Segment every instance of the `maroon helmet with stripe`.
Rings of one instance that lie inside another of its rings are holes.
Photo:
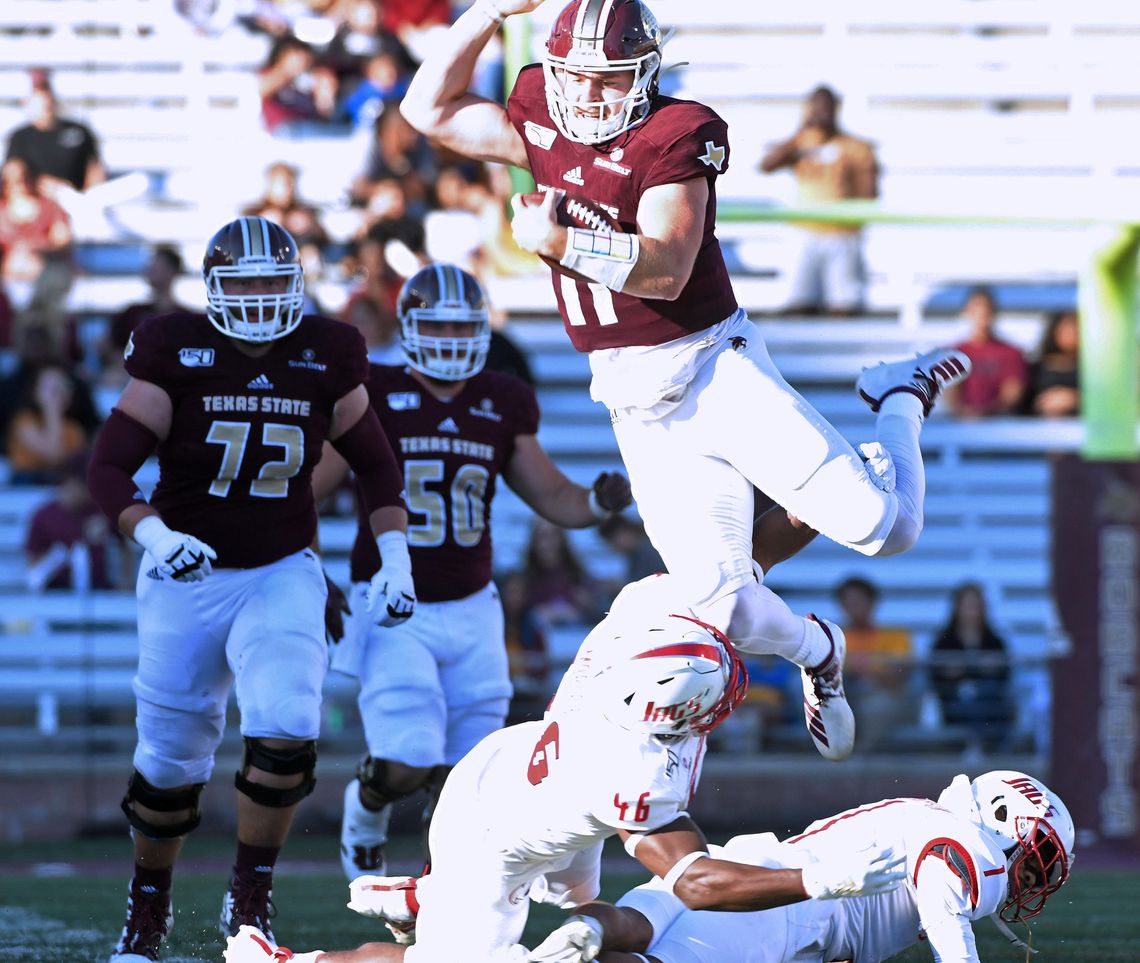
[[[655,16],[641,0],[573,0],[559,14],[552,27],[543,61],[548,112],[558,129],[572,142],[594,144],[606,142],[644,121],[657,92],[661,58],[661,35]],[[596,94],[577,80],[583,75],[606,77],[630,72],[633,78],[627,89],[618,77],[605,84],[610,95]]]
[[[711,732],[740,704],[747,690],[747,672],[735,650],[724,635],[710,625],[688,616],[670,615],[650,624],[634,625],[620,623],[613,639],[594,651],[610,657],[600,660],[595,677],[605,696],[598,701],[605,717],[623,728],[658,735],[679,735]]]
[[[284,337],[300,324],[304,307],[304,294],[302,268],[296,241],[286,229],[262,217],[241,217],[223,226],[209,241],[203,261],[203,275],[207,289],[207,315],[211,323],[225,335],[248,342],[261,343]],[[277,293],[248,293],[236,289],[235,279],[286,278],[284,289]]]

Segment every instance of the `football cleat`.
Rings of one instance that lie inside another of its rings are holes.
[[[235,875],[231,876],[229,887],[224,895],[219,922],[219,928],[223,936],[235,936],[243,925],[256,928],[271,942],[275,942],[270,922],[277,912],[272,899],[271,878],[268,874],[248,875]]]
[[[387,868],[384,847],[387,841],[391,806],[385,806],[380,812],[374,812],[366,808],[360,800],[360,779],[353,779],[346,787],[344,795],[340,844],[341,863],[346,877],[350,882],[363,875],[385,876]]]
[[[942,389],[962,381],[971,371],[971,362],[968,356],[958,350],[939,348],[903,361],[879,364],[863,370],[856,383],[857,393],[869,406],[873,412],[878,412],[885,398],[897,392],[905,392],[915,395],[922,402],[924,417],[928,416]]]
[[[226,963],[282,963],[294,959],[294,953],[286,947],[276,947],[273,942],[255,927],[247,925],[241,925],[236,934],[227,937],[223,958]]]
[[[409,876],[374,876],[364,875],[351,881],[348,908],[362,915],[383,921],[398,944],[411,946],[415,941],[415,929],[419,906],[417,892],[418,878]]]
[[[846,650],[845,636],[839,626],[810,614],[807,618],[818,625],[831,643],[830,655],[814,669],[801,668],[805,716],[807,727],[818,752],[826,759],[837,761],[847,758],[854,748],[855,724],[854,716],[844,694],[842,668]]]
[[[127,919],[119,942],[109,959],[109,963],[145,963],[158,960],[160,948],[170,932],[173,922],[172,905],[169,892],[161,893],[151,887],[139,885],[132,879],[128,895]]]

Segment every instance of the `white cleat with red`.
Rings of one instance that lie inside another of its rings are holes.
[[[855,720],[844,693],[842,671],[846,648],[845,636],[839,626],[810,614],[807,618],[818,624],[831,643],[831,651],[828,658],[813,669],[802,668],[801,673],[804,697],[804,712],[808,729],[819,754],[828,760],[837,761],[847,758],[854,748]]]
[[[924,417],[928,416],[938,396],[944,388],[956,384],[967,377],[971,369],[971,360],[964,353],[953,349],[939,348],[902,361],[880,364],[864,369],[857,381],[856,388],[858,394],[869,406],[873,412],[878,412],[884,399],[895,392],[906,392],[914,395],[922,401]]]

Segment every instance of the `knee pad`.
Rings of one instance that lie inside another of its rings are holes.
[[[314,773],[317,758],[316,743],[311,740],[286,748],[269,748],[259,737],[245,737],[242,769],[235,774],[235,788],[258,804],[271,808],[287,808],[301,801],[313,791],[316,781]],[[245,776],[251,768],[278,775],[302,775],[302,780],[298,785],[290,787],[274,787],[252,782]]]
[[[135,769],[130,777],[126,793],[121,802],[121,807],[131,827],[147,838],[156,839],[171,839],[184,836],[198,827],[201,817],[198,801],[205,783],[198,783],[170,790],[155,787]],[[166,813],[190,809],[190,815],[181,822],[172,824],[156,824],[138,814],[130,804],[135,801],[149,809]]]
[[[404,780],[396,780],[392,778],[391,767],[388,760],[366,756],[361,762],[357,770],[357,776],[363,788],[376,797],[385,805],[405,797],[417,791],[429,781],[434,770],[424,770],[418,774],[411,774]]]

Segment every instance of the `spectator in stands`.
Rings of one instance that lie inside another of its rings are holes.
[[[355,205],[366,207],[379,183],[395,179],[403,189],[406,204],[413,214],[421,215],[427,211],[428,185],[435,182],[437,165],[435,153],[424,137],[417,133],[403,117],[395,102],[386,105],[376,119],[368,149],[361,171],[354,180],[349,194]]]
[[[25,554],[28,564],[26,583],[29,589],[36,592],[46,589],[107,589],[127,587],[133,580],[134,558],[125,548],[122,536],[114,529],[92,500],[86,482],[87,454],[83,452],[71,458],[63,465],[58,486],[53,498],[36,510],[31,519],[25,542]]]
[[[397,102],[402,98],[407,86],[407,77],[401,69],[401,59],[398,53],[388,50],[382,50],[369,57],[363,66],[361,76],[343,100],[342,111],[354,127],[359,128],[374,124],[387,104]]]
[[[878,165],[873,145],[838,128],[839,96],[828,86],[819,86],[807,98],[800,127],[789,139],[776,145],[764,155],[759,167],[765,174],[791,167],[797,180],[799,205],[809,206],[851,199],[872,199],[878,196]],[[804,237],[785,313],[851,315],[862,309],[864,300],[865,270],[861,227],[821,223],[801,224]]]
[[[15,368],[0,381],[0,437],[7,438],[12,420],[26,397],[34,393],[34,383],[41,368],[67,366],[62,349],[62,336],[59,329],[40,323],[30,322],[21,326],[16,333],[17,361]],[[92,435],[100,422],[89,385],[72,372],[68,372],[71,402],[65,416],[78,423],[87,435]]]
[[[56,482],[65,463],[86,448],[88,439],[81,425],[67,414],[72,402],[70,375],[63,366],[49,365],[40,368],[23,403],[14,414],[8,431],[7,452],[12,484],[50,484]]]
[[[970,357],[972,364],[971,374],[959,384],[947,390],[946,401],[951,411],[960,416],[979,417],[1002,415],[1017,411],[1027,386],[1028,371],[1025,359],[1017,347],[998,337],[995,331],[997,304],[993,293],[988,287],[980,286],[972,289],[967,295],[962,314],[971,327],[968,337],[954,347]]]
[[[0,246],[4,253],[0,277],[17,312],[23,311],[33,302],[33,294],[40,293],[41,309],[57,315],[62,311],[62,301],[70,287],[72,271],[70,254],[73,239],[70,218],[63,208],[39,189],[40,180],[32,163],[23,157],[10,156],[0,169]]]
[[[177,248],[167,244],[159,244],[154,247],[143,273],[143,279],[150,289],[146,300],[127,305],[111,321],[108,333],[108,344],[105,354],[105,365],[117,366],[121,370],[122,353],[126,346],[131,333],[142,321],[149,317],[190,310],[175,299],[173,288],[175,283],[185,270],[183,260]]]
[[[875,610],[880,600],[879,588],[865,578],[854,576],[844,580],[835,588],[835,597],[842,611],[842,627],[847,639],[847,651],[844,669],[847,693],[857,720],[856,748],[866,752],[882,748],[891,732],[899,726],[916,721],[918,709],[910,632],[904,628],[879,626],[875,618]]]
[[[452,20],[452,0],[385,0],[382,4],[382,27],[388,33],[396,37],[406,47],[417,62],[423,60],[427,45],[440,38],[442,31]]]
[[[551,625],[575,623],[589,624],[599,618],[605,610],[602,587],[595,581],[576,554],[564,529],[536,516],[532,523],[530,536],[525,555],[525,569],[530,581],[531,601],[540,615]]]
[[[1080,400],[1078,379],[1079,321],[1076,311],[1068,310],[1052,313],[1048,318],[1036,359],[1029,367],[1028,384],[1024,404],[1026,413],[1048,417],[1069,417],[1079,414]]]
[[[300,200],[297,187],[298,169],[287,163],[278,161],[269,165],[265,172],[265,186],[261,197],[241,211],[242,215],[264,217],[280,225],[290,232],[299,245],[304,270],[309,278],[319,276],[322,266],[322,253],[330,240],[317,208]]]
[[[1009,691],[1010,665],[1005,642],[990,624],[984,592],[978,583],[968,582],[957,587],[951,595],[951,616],[936,638],[931,654],[930,681],[939,700],[944,723],[966,727],[971,732],[971,741],[967,753],[991,751],[1003,745],[1013,714]]]
[[[468,205],[471,176],[465,168],[451,164],[440,169],[435,185],[435,209],[428,212],[424,219],[425,251],[431,260],[454,263],[471,273],[478,274],[481,260],[482,224],[479,217]]]
[[[26,100],[29,123],[13,131],[8,140],[6,158],[20,158],[36,173],[39,190],[47,197],[58,199],[61,189],[84,192],[106,180],[106,173],[100,158],[99,145],[95,134],[85,125],[59,116],[57,101],[48,76],[43,70],[31,71],[30,82],[31,88]]]
[[[302,135],[314,126],[327,123],[334,117],[337,99],[337,84],[335,72],[320,64],[309,45],[290,35],[279,39],[270,50],[266,63],[257,73],[263,121],[270,133],[284,135]]]
[[[513,693],[507,721],[512,724],[541,718],[552,694],[551,676],[551,662],[548,644],[549,627],[541,614],[532,603],[529,579],[524,571],[513,571],[496,576],[495,583],[498,587],[504,616],[504,635],[509,664]]]

